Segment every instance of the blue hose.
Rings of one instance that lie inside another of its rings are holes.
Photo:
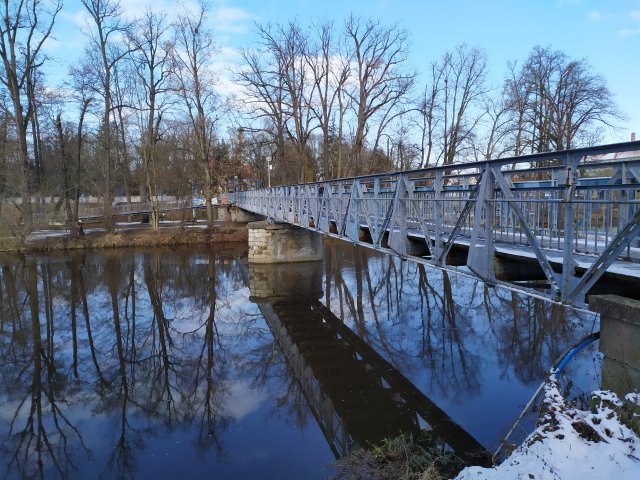
[[[493,462],[495,465],[500,452],[519,424],[526,413],[530,409],[546,383],[550,380],[554,381],[556,380],[556,376],[566,365],[571,359],[577,353],[583,348],[600,338],[600,332],[594,332],[584,337],[576,344],[565,351],[556,361],[550,370],[549,377],[542,382],[527,404],[522,412],[513,425],[508,433],[502,441],[492,457]]]
[[[577,344],[570,348],[557,360],[555,365],[551,369],[550,373],[555,376],[560,372],[573,357],[577,353],[582,349],[600,338],[600,331],[589,334],[585,337]]]

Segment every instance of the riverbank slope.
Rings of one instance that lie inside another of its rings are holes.
[[[131,229],[122,229],[114,233],[107,233],[103,231],[92,232],[76,237],[71,237],[64,231],[55,230],[35,232],[22,240],[14,237],[0,238],[0,252],[12,253],[44,252],[70,250],[89,250],[96,249],[153,246],[168,246],[206,244],[217,244],[246,242],[248,237],[246,225],[221,225],[210,229],[200,228],[165,227],[156,231],[143,227]]]

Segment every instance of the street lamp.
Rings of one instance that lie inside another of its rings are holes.
[[[272,167],[271,162],[272,158],[271,155],[267,155],[266,158],[268,170],[268,188],[272,187],[271,186],[271,174],[270,174]]]

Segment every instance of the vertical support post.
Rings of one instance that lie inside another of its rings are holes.
[[[337,190],[337,199],[336,206],[334,209],[335,219],[337,230],[340,234],[344,233],[346,212],[345,213],[343,205],[345,194],[346,194],[344,185],[344,181],[340,181]]]
[[[481,180],[480,187],[475,206],[473,228],[467,261],[467,266],[481,278],[490,283],[495,282],[494,259],[495,250],[494,241],[494,202],[495,198],[494,177],[491,166],[488,162],[485,166]],[[480,239],[482,235],[485,239]]]
[[[359,231],[359,220],[358,207],[360,195],[359,180],[354,178],[351,188],[350,197],[345,217],[346,219],[344,230],[346,236],[354,242],[359,242],[360,238]]]
[[[305,199],[308,193],[306,186],[298,187],[297,191],[298,191],[296,202],[297,214],[300,224],[301,225],[306,227],[308,224],[308,218],[305,218]]]
[[[579,161],[573,154],[567,153],[565,164],[565,170],[566,176],[564,184],[563,201],[563,216],[564,224],[563,233],[564,237],[563,258],[562,273],[561,298],[564,302],[572,291],[572,285],[575,273],[575,264],[573,255],[574,229],[574,205],[575,187],[577,183],[577,165]]]
[[[374,218],[369,221],[375,223],[375,227],[372,225],[370,225],[370,230],[372,234],[372,238],[373,242],[376,247],[380,247],[382,238],[385,232],[380,232],[381,226],[385,223],[382,217],[382,200],[380,196],[380,178],[376,177],[374,180],[374,186],[373,191],[375,210]]]
[[[443,246],[442,236],[443,232],[443,219],[444,201],[442,193],[443,193],[443,170],[437,170],[435,174],[434,187],[434,212],[435,234],[433,258],[439,258],[441,254]],[[441,263],[442,267],[446,262],[446,258],[442,258]]]
[[[397,176],[396,192],[394,197],[393,210],[391,214],[391,220],[389,224],[389,247],[402,257],[406,257],[408,253],[407,242],[407,211],[406,202],[408,189],[406,183],[406,178],[402,175]]]
[[[621,182],[623,187],[620,193],[621,195],[621,199],[624,203],[620,210],[624,211],[624,217],[621,223],[620,216],[620,211],[618,214],[618,225],[623,225],[628,222],[631,218],[631,210],[630,206],[627,202],[629,199],[628,190],[623,186],[628,183],[628,179],[627,164],[623,162],[620,167],[621,171]],[[631,242],[626,250],[627,250],[627,256],[631,257],[630,256],[630,252]]]

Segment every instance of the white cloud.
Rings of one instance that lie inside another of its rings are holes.
[[[78,29],[84,33],[90,32],[91,18],[84,8],[73,12],[68,12],[63,10],[62,15],[78,28]]]
[[[240,420],[251,413],[257,410],[267,398],[266,392],[253,390],[248,383],[244,381],[239,381],[229,386],[229,396],[225,401],[225,411],[236,420]]]
[[[165,13],[170,22],[179,15],[186,11],[193,14],[197,13],[200,7],[198,2],[194,0],[177,1],[173,0],[127,0],[120,3],[123,15],[128,20],[133,20],[142,16],[148,10],[157,13]],[[241,8],[229,6],[219,2],[209,11],[209,22],[214,31],[245,33],[246,29],[244,23],[253,17],[247,11]],[[90,18],[84,8],[72,13],[65,13],[65,16],[81,28],[85,28]]]
[[[218,31],[236,33],[246,33],[247,29],[246,22],[253,17],[245,10],[235,7],[228,7],[221,5],[212,12],[211,18],[213,25],[214,32]]]
[[[133,20],[140,17],[148,10],[155,13],[162,13],[166,14],[169,20],[173,20],[185,9],[188,11],[197,11],[197,4],[193,1],[185,1],[181,2],[169,0],[128,0],[120,3],[125,17],[129,20]]]
[[[600,21],[603,17],[603,16],[602,12],[597,11],[593,11],[589,13],[588,18],[593,21]]]
[[[238,50],[237,49],[226,46],[220,46],[220,56],[227,61],[235,61],[236,59],[240,59],[240,54]]]
[[[43,48],[44,52],[52,53],[59,49],[59,48],[62,44],[62,42],[56,39],[51,36],[50,36],[44,41]]]
[[[223,21],[230,22],[244,20],[249,18],[251,16],[245,10],[238,8],[234,7],[230,7],[220,6],[216,12],[216,19],[219,21]]]
[[[127,19],[132,20],[141,17],[147,9],[157,13],[164,13],[171,22],[186,11],[187,12],[194,15],[199,11],[199,3],[193,0],[188,0],[180,2],[173,0],[155,0],[151,2],[148,0],[129,0],[121,3],[124,15]],[[250,19],[251,15],[245,10],[241,8],[228,6],[221,3],[214,6],[209,13],[209,24],[215,34],[219,32],[246,33],[245,21]]]
[[[640,10],[634,10],[629,13],[630,17],[635,21],[639,21],[640,23]]]
[[[626,28],[618,31],[618,35],[622,37],[629,37],[634,36],[640,34],[640,28]]]

